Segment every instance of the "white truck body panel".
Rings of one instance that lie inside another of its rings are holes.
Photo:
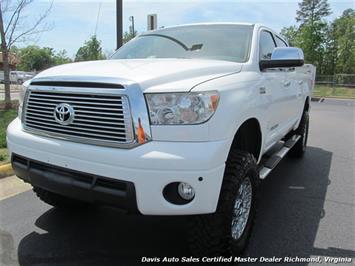
[[[225,61],[208,60],[174,59],[128,59],[124,60],[109,60],[81,62],[70,64],[66,64],[49,69],[40,73],[36,76],[36,80],[51,78],[55,80],[71,80],[72,78],[86,80],[91,80],[95,79],[100,80],[107,78],[121,78],[131,83],[138,83],[143,92],[185,92],[194,86],[207,80],[233,73],[238,73],[241,69],[241,64]]]
[[[305,104],[309,101],[314,83],[314,66],[306,65],[292,69],[276,69],[260,71],[259,64],[259,37],[261,31],[266,30],[273,33],[269,28],[255,24],[254,28],[249,59],[244,63],[240,63],[218,60],[184,59],[136,59],[84,62],[58,66],[42,72],[36,76],[35,81],[53,81],[118,82],[129,91],[131,86],[139,87],[144,94],[167,92],[194,92],[219,91],[219,103],[215,113],[207,122],[196,125],[150,125],[152,141],[131,149],[122,149],[77,143],[38,135],[23,131],[21,122],[18,118],[9,125],[7,139],[10,152],[39,161],[62,167],[107,177],[114,179],[131,181],[135,184],[138,209],[142,214],[161,215],[175,215],[213,213],[216,209],[223,177],[225,164],[234,136],[242,124],[249,119],[256,119],[260,125],[261,137],[261,151],[256,161],[260,161],[262,155],[289,132],[298,127]],[[162,195],[163,187],[172,182],[187,182],[195,188],[196,195],[193,201],[184,205],[170,204]],[[199,181],[198,177],[203,177],[203,181]]]

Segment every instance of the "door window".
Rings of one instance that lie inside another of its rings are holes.
[[[287,45],[280,37],[276,36],[275,40],[277,45],[277,47],[287,47]]]
[[[267,60],[271,59],[271,56],[273,51],[276,46],[273,38],[270,32],[264,31],[262,31],[260,35],[260,55],[259,53],[260,60]]]

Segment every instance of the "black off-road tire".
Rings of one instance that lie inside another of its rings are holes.
[[[198,257],[205,256],[223,256],[240,255],[246,247],[253,225],[256,214],[259,182],[260,182],[257,166],[255,159],[250,153],[238,150],[232,150],[227,161],[217,209],[215,213],[206,215],[199,215],[190,217],[189,222],[190,227],[188,240],[190,250],[193,255]],[[249,177],[252,187],[252,198],[251,207],[247,224],[243,233],[236,241],[232,236],[231,228],[232,222],[233,209],[238,190],[240,186],[246,177]]]
[[[38,187],[34,187],[33,190],[39,199],[40,199],[44,202],[54,207],[57,207],[63,209],[70,209],[82,207],[85,207],[89,205],[88,203],[73,199],[56,194]]]
[[[306,150],[308,137],[309,125],[309,112],[305,110],[303,113],[299,126],[294,132],[293,134],[296,135],[300,135],[301,137],[288,153],[288,156],[292,158],[301,158],[303,157]]]

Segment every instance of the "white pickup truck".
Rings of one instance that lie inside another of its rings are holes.
[[[75,63],[55,67],[42,72],[23,85],[18,116],[8,127],[7,140],[14,171],[18,177],[31,184],[39,198],[55,207],[72,208],[88,203],[109,205],[145,215],[189,215],[191,252],[196,255],[239,255],[246,245],[255,216],[259,182],[266,177],[284,156],[302,157],[306,149],[311,93],[314,82],[314,66],[305,65],[302,50],[288,46],[287,42],[270,28],[257,24],[209,23],[170,27],[141,34],[118,50],[109,60]]]

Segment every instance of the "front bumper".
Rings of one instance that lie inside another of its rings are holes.
[[[31,159],[23,157],[13,153],[11,161],[15,174],[26,182],[30,183],[34,186],[40,187],[46,190],[68,197],[87,202],[108,205],[126,210],[131,213],[137,213],[137,206],[135,196],[135,188],[133,183],[125,181],[114,180],[99,176],[80,172],[64,168],[51,165],[41,162],[35,161]]]
[[[76,143],[34,135],[24,132],[20,120],[16,119],[8,126],[7,137],[9,152],[36,161],[63,168],[120,181],[133,183],[135,190],[137,207],[140,213],[148,215],[182,215],[212,213],[216,210],[225,167],[225,163],[229,150],[231,140],[207,142],[161,142],[153,141],[132,149],[121,149]],[[164,197],[162,192],[165,186],[172,182],[187,182],[195,188],[195,197],[190,203],[183,205],[176,205],[168,202]]]

